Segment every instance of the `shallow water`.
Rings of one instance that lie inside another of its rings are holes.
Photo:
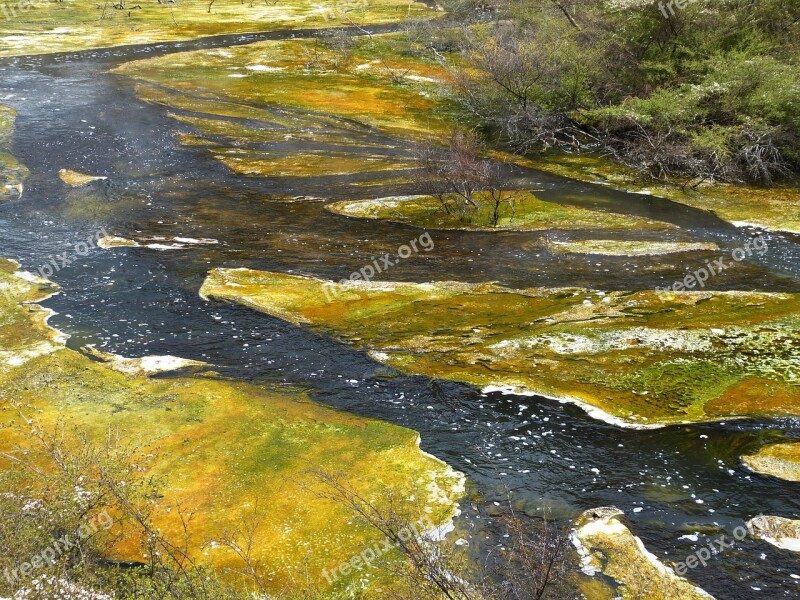
[[[209,268],[243,266],[341,279],[385,252],[393,254],[422,231],[395,224],[349,219],[328,213],[319,200],[282,201],[275,198],[302,196],[341,200],[409,192],[407,185],[355,186],[353,177],[259,178],[236,176],[201,150],[179,146],[174,136],[176,122],[166,117],[164,108],[139,102],[128,81],[104,71],[124,61],[168,52],[292,36],[282,32],[267,35],[225,36],[209,40],[0,61],[0,101],[18,110],[15,153],[32,171],[23,200],[0,206],[0,255],[15,258],[32,271],[104,227],[108,233],[127,237],[212,238],[220,243],[163,251],[141,248],[95,250],[51,275],[64,292],[46,303],[60,313],[50,323],[71,335],[71,348],[91,343],[123,355],[170,354],[213,362],[239,378],[305,386],[321,402],[410,427],[422,433],[423,448],[468,474],[486,500],[500,500],[508,488],[531,515],[545,507],[556,517],[569,517],[587,508],[611,504],[625,510],[633,529],[656,555],[678,561],[712,538],[677,539],[693,532],[692,525],[716,524],[729,530],[760,512],[796,518],[800,505],[795,485],[749,474],[739,464],[739,456],[781,435],[800,437],[800,420],[742,422],[630,432],[591,419],[576,407],[534,398],[481,394],[465,386],[417,377],[387,377],[387,369],[344,345],[240,307],[202,301],[196,292]],[[674,282],[709,259],[741,246],[748,235],[706,213],[664,200],[523,170],[515,174],[543,199],[669,221],[681,227],[668,238],[715,241],[723,252],[632,258],[551,255],[538,244],[547,233],[502,233],[430,232],[436,248],[402,261],[385,275],[391,280],[497,281],[508,286],[584,286],[605,289],[653,288]],[[800,597],[800,565],[795,557],[758,541],[747,540],[689,576],[719,599]],[[796,236],[768,233],[769,251],[764,257],[739,264],[709,282],[709,288],[800,292],[800,242]],[[66,189],[56,175],[63,168],[110,177],[109,183],[92,185],[91,192]],[[364,128],[363,140],[393,144],[400,154],[410,149],[407,143]],[[564,239],[582,239],[584,231],[549,234]]]

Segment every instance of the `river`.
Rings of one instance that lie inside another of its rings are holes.
[[[347,346],[241,307],[203,301],[197,293],[206,273],[213,267],[247,267],[341,279],[368,262],[369,257],[396,249],[421,233],[398,224],[348,219],[325,212],[320,196],[330,201],[414,191],[392,183],[370,188],[353,186],[353,177],[263,178],[237,176],[201,150],[179,145],[165,108],[138,100],[129,81],[106,71],[122,62],[173,52],[305,35],[288,31],[44,56],[0,59],[0,101],[19,111],[13,152],[32,171],[22,200],[0,206],[0,255],[17,259],[31,272],[102,228],[114,235],[213,238],[220,243],[162,251],[144,248],[96,249],[51,275],[64,291],[45,303],[58,312],[49,322],[71,336],[69,346],[76,349],[88,344],[124,355],[169,354],[212,362],[225,374],[253,381],[303,386],[320,402],[420,431],[423,449],[467,474],[479,496],[489,505],[511,491],[519,505],[533,515],[545,507],[554,518],[569,518],[590,507],[613,505],[624,510],[633,530],[660,559],[679,561],[718,535],[691,537],[696,526],[717,525],[730,531],[758,513],[796,517],[800,508],[796,485],[749,474],[738,458],[784,432],[800,438],[800,420],[732,422],[641,431],[624,430],[595,420],[576,407],[536,398],[483,394],[464,385],[396,375]],[[602,289],[647,289],[684,278],[684,259],[675,256],[627,258],[548,255],[537,245],[538,233],[431,232],[436,249],[401,262],[386,275],[393,280],[496,281],[512,287],[584,286]],[[726,251],[741,244],[747,233],[703,212],[660,199],[520,169],[515,175],[544,199],[656,218],[678,224],[676,239],[715,241]],[[762,542],[747,539],[689,574],[692,580],[719,599],[800,597],[800,565],[794,557]],[[800,241],[796,236],[769,233],[770,252],[757,262],[747,261],[710,282],[709,288],[800,292]],[[110,177],[100,202],[69,194],[57,177],[61,168]],[[388,136],[364,127],[364,138],[386,143]],[[410,152],[407,141],[391,139],[399,154]],[[289,203],[273,199],[287,196],[313,198]]]

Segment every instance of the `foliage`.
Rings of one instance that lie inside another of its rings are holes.
[[[508,208],[513,214],[515,198],[514,192],[504,189],[507,185],[501,167],[495,162],[483,157],[484,148],[478,137],[471,131],[455,129],[450,134],[444,149],[432,142],[420,146],[417,153],[420,169],[415,175],[416,184],[427,194],[436,198],[446,215],[456,215],[461,222],[468,223],[488,207],[489,221],[492,226],[497,226],[503,209]]]
[[[800,171],[800,87],[800,53],[796,40],[800,38],[800,3],[792,0],[768,0],[758,3],[741,0],[712,0],[689,4],[682,9],[652,0],[562,0],[509,0],[495,7],[491,17],[466,22],[462,52],[469,67],[453,69],[456,95],[462,107],[518,152],[543,151],[553,147],[572,151],[602,148],[621,161],[660,179],[683,177],[696,184],[704,180],[747,181],[769,186],[777,179]]]
[[[47,430],[20,412],[21,425],[5,427],[5,434],[19,437],[21,441],[14,451],[0,453],[0,541],[5,551],[0,557],[0,596],[54,600],[69,596],[87,600],[126,599],[173,599],[232,600],[248,596],[229,588],[189,558],[186,544],[173,542],[164,537],[153,524],[153,515],[167,508],[161,505],[158,481],[147,476],[145,467],[152,457],[122,445],[111,430],[101,445],[92,444],[82,431],[61,422],[54,430]],[[134,565],[112,561],[117,545],[132,543],[139,545],[142,560]],[[181,514],[186,529],[192,516]]]

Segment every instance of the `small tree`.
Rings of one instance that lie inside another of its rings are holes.
[[[353,51],[356,45],[355,39],[350,31],[343,29],[334,29],[321,35],[323,46],[333,54],[332,62],[334,69],[344,69],[348,67],[352,59]]]
[[[455,128],[451,133],[444,148],[430,140],[416,151],[420,167],[414,179],[423,192],[436,198],[447,215],[455,215],[463,222],[471,222],[477,213],[488,205],[490,223],[494,226],[498,225],[503,205],[514,209],[514,195],[505,188],[507,183],[500,164],[484,157],[485,147],[476,133]]]
[[[369,526],[384,537],[401,555],[400,565],[380,562],[380,567],[395,576],[408,590],[399,596],[408,600],[564,600],[578,597],[568,580],[573,566],[570,561],[568,526],[518,516],[510,506],[498,517],[499,532],[507,542],[502,549],[480,561],[467,554],[467,546],[460,546],[450,541],[438,541],[431,535],[407,536],[407,532],[414,531],[419,517],[425,514],[423,506],[409,506],[408,500],[394,498],[388,491],[379,504],[364,497],[345,483],[342,477],[324,472],[315,472],[319,487],[319,495],[347,508],[357,520]],[[425,497],[423,493],[413,495],[418,498]]]

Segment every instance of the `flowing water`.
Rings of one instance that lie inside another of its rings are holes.
[[[299,36],[304,32],[277,32],[0,61],[0,101],[19,111],[13,152],[32,171],[22,200],[0,206],[0,255],[16,259],[34,273],[53,256],[69,252],[70,263],[52,273],[64,292],[45,303],[59,313],[49,322],[71,336],[70,346],[77,349],[89,343],[122,355],[170,354],[212,362],[227,374],[257,382],[302,385],[320,402],[419,430],[424,449],[467,474],[488,506],[511,490],[519,507],[534,515],[544,507],[555,517],[570,517],[587,508],[612,504],[624,510],[634,531],[658,557],[678,562],[720,534],[692,534],[713,524],[729,531],[759,513],[797,518],[800,502],[796,485],[752,475],[740,466],[739,456],[781,436],[800,437],[800,420],[744,421],[640,431],[623,430],[589,418],[578,408],[536,398],[483,394],[464,385],[395,375],[352,348],[242,307],[203,301],[196,292],[210,268],[243,266],[341,279],[386,251],[391,254],[422,232],[399,224],[348,219],[326,212],[323,201],[370,197],[413,191],[399,184],[357,187],[358,177],[260,178],[237,176],[199,149],[179,146],[174,136],[176,123],[165,115],[166,109],[138,101],[128,80],[106,72],[122,62],[171,52]],[[627,258],[551,255],[538,243],[545,234],[455,232],[430,232],[436,248],[403,260],[384,275],[390,280],[496,281],[512,287],[583,286],[605,289],[646,289],[683,279],[687,265],[701,267],[708,255]],[[655,218],[677,224],[674,239],[716,241],[727,254],[750,235],[706,213],[649,196],[627,193],[521,169],[514,174],[543,199]],[[749,538],[688,575],[719,599],[800,597],[800,564],[790,554]],[[741,263],[709,282],[709,288],[800,292],[800,240],[794,236],[770,233],[767,255]],[[125,237],[212,238],[220,243],[162,251],[145,248],[99,249],[77,259],[71,249],[99,229]],[[110,177],[94,197],[68,191],[57,177],[61,168]],[[408,143],[342,121],[342,130],[408,154]],[[286,203],[285,197],[311,198]]]

